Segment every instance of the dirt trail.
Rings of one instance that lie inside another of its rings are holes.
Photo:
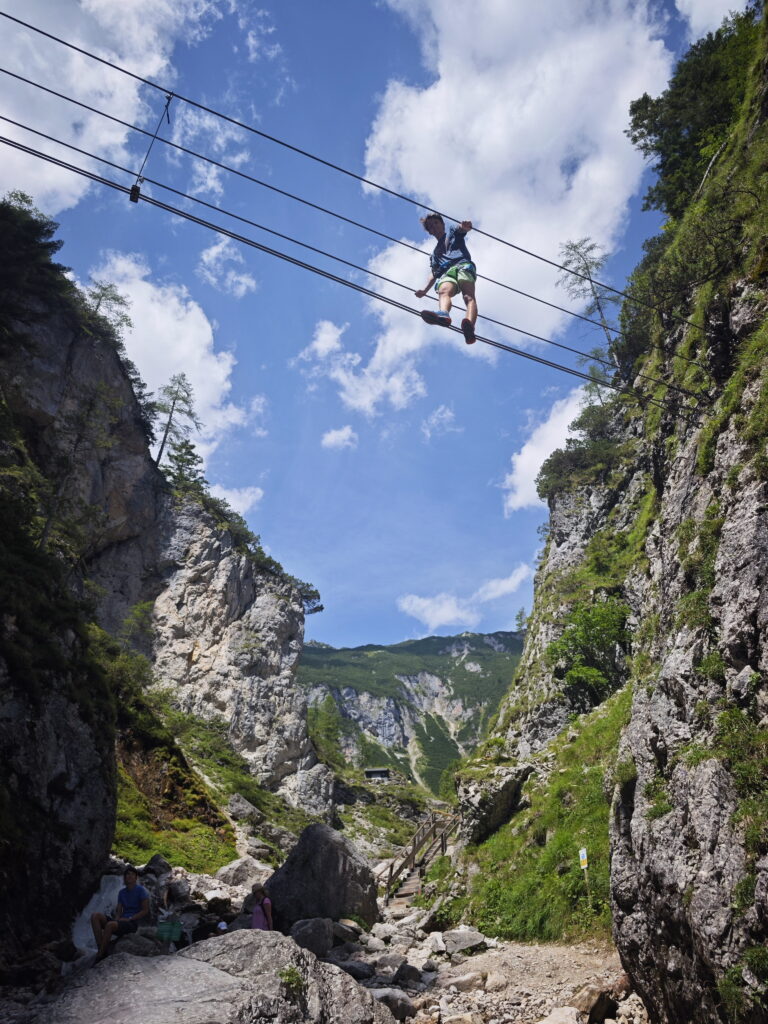
[[[467,957],[453,957],[450,966],[442,966],[439,975],[439,988],[433,988],[424,1001],[414,1024],[424,1024],[428,1021],[449,1024],[455,1016],[457,1024],[533,1024],[544,1019],[553,1008],[567,1006],[570,997],[592,981],[609,990],[623,974],[617,952],[611,946],[592,943],[574,943],[567,945],[530,945],[500,941],[495,948]],[[644,1024],[647,1018],[637,997],[631,996],[619,1004],[620,1008],[615,1019],[633,1024]],[[451,987],[451,979],[457,980],[460,988],[466,984],[469,990],[461,991]],[[470,987],[472,974],[482,976],[475,981],[476,987]]]

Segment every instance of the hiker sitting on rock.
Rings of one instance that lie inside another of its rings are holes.
[[[252,894],[256,900],[252,910],[251,925],[252,929],[267,930],[273,930],[273,925],[271,903],[262,884],[257,883],[252,886]]]
[[[120,936],[137,931],[139,921],[149,916],[149,894],[146,888],[138,883],[138,872],[130,866],[124,872],[123,878],[125,884],[118,894],[118,899],[114,919],[98,911],[91,916],[92,929],[98,948],[97,960],[101,960],[106,956],[110,941],[114,935]]]

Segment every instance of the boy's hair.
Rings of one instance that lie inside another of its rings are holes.
[[[438,222],[444,225],[444,221],[441,215],[433,212],[428,214],[419,220],[426,229],[428,222]]]
[[[135,867],[129,866],[124,869],[123,875],[123,880],[125,880],[128,875],[131,874],[135,875],[138,879],[138,872]]]

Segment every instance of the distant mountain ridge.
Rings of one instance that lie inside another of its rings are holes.
[[[524,633],[499,631],[487,634],[465,632],[454,636],[434,636],[387,645],[368,644],[353,648],[335,648],[311,640],[305,644],[298,667],[297,682],[308,691],[310,705],[331,711],[329,696],[339,717],[339,742],[346,759],[359,765],[390,764],[436,792],[445,767],[477,746],[489,717],[493,716],[511,684],[522,650]]]

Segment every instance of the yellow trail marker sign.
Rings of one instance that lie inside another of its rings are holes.
[[[579,850],[580,868],[586,870],[588,867],[588,859],[586,847]]]

